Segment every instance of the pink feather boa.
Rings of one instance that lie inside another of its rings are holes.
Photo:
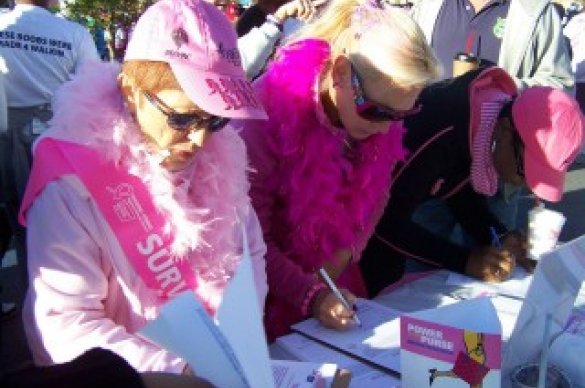
[[[242,221],[249,210],[248,184],[245,167],[247,163],[244,144],[238,134],[228,128],[209,137],[204,147],[197,151],[192,163],[180,172],[170,173],[159,165],[160,159],[148,153],[136,123],[125,107],[116,79],[120,69],[118,65],[96,63],[86,65],[81,72],[59,90],[54,100],[54,117],[45,136],[82,144],[100,151],[106,160],[111,160],[132,174],[140,177],[153,197],[155,205],[166,217],[169,223],[164,227],[175,234],[172,250],[176,259],[189,259],[198,276],[207,282],[207,287],[222,289],[235,270],[241,256],[241,229],[236,225]]]
[[[324,115],[318,97],[318,77],[330,56],[329,44],[319,40],[307,40],[290,45],[280,51],[277,59],[259,82],[258,90],[266,109],[270,116],[267,133],[269,146],[275,154],[282,156],[279,170],[267,184],[280,194],[285,204],[279,222],[286,225],[278,227],[282,234],[279,243],[284,252],[308,271],[313,271],[334,256],[335,252],[341,249],[350,249],[357,261],[373,231],[389,195],[391,173],[397,161],[404,159],[405,151],[402,145],[403,127],[398,123],[394,123],[386,134],[376,134],[357,144],[354,157],[348,158],[344,153],[345,130],[325,124],[318,116]]]

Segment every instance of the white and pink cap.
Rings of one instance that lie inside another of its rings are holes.
[[[228,118],[266,119],[267,115],[247,79],[241,65],[241,60],[237,45],[237,37],[233,26],[215,6],[202,0],[161,0],[156,2],[141,16],[136,25],[126,51],[125,61],[134,60],[161,61],[169,64],[182,89],[197,106],[211,114]]]

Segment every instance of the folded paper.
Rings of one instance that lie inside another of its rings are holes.
[[[400,318],[402,388],[422,388],[426,387],[441,388],[466,388],[477,386],[484,388],[500,387],[501,373],[501,326],[490,298],[476,298],[437,308],[404,315]]]

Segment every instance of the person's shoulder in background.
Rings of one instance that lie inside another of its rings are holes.
[[[94,348],[69,362],[45,367],[28,364],[19,368],[5,372],[0,377],[0,386],[7,388],[40,387],[50,388],[55,387],[81,387],[94,388],[112,386],[117,386],[131,388],[144,388],[140,374],[121,357],[109,350]]]
[[[74,388],[108,388],[113,387],[136,388],[213,388],[213,386],[204,379],[190,375],[183,375],[161,372],[147,372],[139,373],[123,358],[112,351],[100,348],[93,348],[69,362],[42,367],[30,363],[19,368],[5,372],[0,373],[0,386],[4,388],[59,388],[63,387]]]
[[[267,14],[256,4],[246,9],[239,17],[236,23],[236,31],[238,36],[240,37],[247,34],[252,28],[261,26],[265,21]]]

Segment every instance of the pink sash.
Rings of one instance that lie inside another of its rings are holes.
[[[131,175],[115,166],[113,162],[104,160],[97,152],[88,147],[73,143],[49,138],[45,138],[38,143],[35,150],[33,166],[20,211],[19,220],[22,225],[26,225],[26,212],[47,184],[65,174],[74,174],[79,177],[87,189],[116,236],[121,247],[137,272],[148,287],[158,291],[161,297],[167,298],[187,289],[195,290],[197,285],[194,273],[187,260],[172,257],[170,246],[173,240],[173,234],[164,231],[166,221],[164,217],[155,207],[149,192],[139,177]]]

